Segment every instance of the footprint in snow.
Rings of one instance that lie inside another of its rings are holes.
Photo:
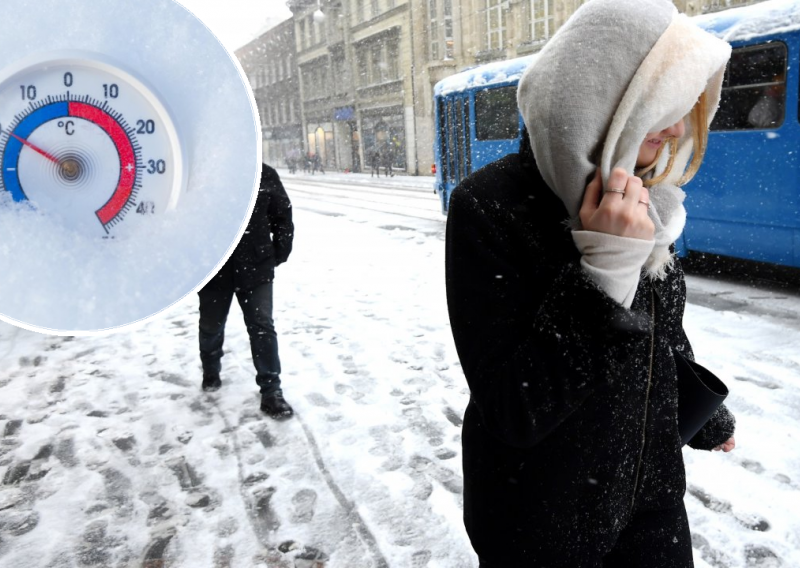
[[[307,400],[313,405],[318,407],[327,408],[333,404],[325,398],[322,394],[316,393],[310,393],[306,395]]]
[[[18,433],[22,426],[24,420],[18,419],[14,419],[7,422],[4,429],[4,437],[9,437],[14,436]]]
[[[415,552],[412,556],[412,560],[411,564],[412,568],[425,568],[428,564],[431,557],[431,552],[428,550],[422,550]]]
[[[194,469],[186,460],[184,456],[178,456],[167,461],[166,464],[176,477],[182,490],[188,491],[201,485],[201,479]]]
[[[117,543],[107,535],[108,522],[105,520],[96,520],[87,525],[82,536],[82,541],[78,547],[77,554],[79,565],[84,566],[107,566],[111,565],[111,555],[110,550],[114,548]]]
[[[254,495],[255,499],[255,505],[254,509],[256,516],[257,523],[261,533],[265,535],[270,532],[277,530],[280,526],[280,522],[271,504],[271,499],[276,490],[272,487],[269,487],[256,491]]]
[[[780,568],[785,566],[777,554],[767,547],[754,545],[747,545],[745,548],[745,564],[746,568]]]
[[[170,530],[160,534],[154,535],[146,546],[142,568],[163,568],[165,565],[165,556],[170,543],[174,536],[174,532]]]
[[[455,426],[459,428],[462,426],[463,422],[461,415],[454,410],[450,406],[443,408],[443,412],[448,421]]]
[[[746,528],[756,531],[763,532],[768,531],[771,527],[770,523],[765,519],[755,514],[748,514],[734,513],[730,503],[717,499],[698,487],[693,486],[689,486],[686,491],[696,498],[708,509],[712,511],[730,516]]]
[[[35,511],[27,510],[10,510],[0,511],[0,531],[7,533],[13,536],[21,536],[31,531],[38,525],[39,519],[39,515]]]
[[[119,516],[129,516],[133,509],[132,496],[131,498],[132,483],[126,476],[116,469],[111,468],[107,468],[99,472],[103,478],[105,488],[106,498],[112,505],[114,512]]]
[[[335,383],[334,388],[335,392],[340,395],[346,396],[355,401],[357,401],[363,398],[364,394],[358,391],[350,385],[341,383]],[[350,374],[356,374],[355,372]]]
[[[317,493],[311,489],[300,489],[292,498],[293,511],[291,515],[292,522],[297,523],[308,523],[313,519],[315,512],[315,507],[317,499]]]
[[[703,536],[694,532],[691,536],[693,548],[697,550],[700,554],[702,559],[714,568],[728,568],[733,565],[733,559],[724,552],[712,547],[707,539]]]

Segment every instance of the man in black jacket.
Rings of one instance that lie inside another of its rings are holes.
[[[202,387],[205,392],[220,389],[220,360],[223,355],[224,328],[234,293],[241,307],[249,336],[257,383],[261,391],[261,410],[275,419],[285,419],[293,416],[293,410],[283,397],[280,378],[281,371],[276,334],[273,323],[273,283],[275,267],[286,261],[291,251],[294,231],[291,204],[277,173],[269,166],[262,164],[261,184],[253,214],[241,240],[232,255],[216,276],[199,291],[200,305],[199,342],[203,373]]]

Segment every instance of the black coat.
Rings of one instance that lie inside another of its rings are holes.
[[[262,284],[274,281],[274,268],[286,261],[292,249],[294,231],[291,203],[276,171],[266,164],[262,164],[262,171],[259,191],[254,209],[246,230],[233,253],[220,271],[206,286],[242,289],[251,289]]]
[[[630,311],[622,307],[600,290],[580,268],[580,256],[565,225],[567,210],[541,178],[528,145],[468,177],[452,194],[447,227],[446,260],[447,299],[453,335],[471,395],[463,424],[464,519],[472,544],[480,556],[501,566],[581,566],[582,551],[608,551],[634,511],[670,508],[680,503],[685,493],[685,476],[677,424],[677,381],[672,349],[694,358],[681,324],[686,296],[682,269],[677,261],[665,280],[654,282],[642,276]],[[733,433],[733,418],[724,405],[689,445],[708,450],[728,439]]]

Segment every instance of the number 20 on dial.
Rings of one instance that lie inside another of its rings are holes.
[[[26,61],[0,73],[0,191],[8,192],[15,202],[27,202],[54,220],[83,233],[104,236],[129,235],[140,229],[147,220],[176,206],[185,185],[185,169],[178,132],[165,106],[155,92],[134,75],[99,55],[80,53],[58,53]]]

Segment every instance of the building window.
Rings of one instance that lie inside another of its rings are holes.
[[[383,59],[383,49],[381,43],[376,43],[371,46],[370,54],[371,56],[371,83],[380,83],[385,81],[385,71],[386,65]]]
[[[504,30],[505,18],[502,6],[502,0],[487,0],[487,48],[491,50],[494,49],[502,49],[504,42]]]
[[[398,80],[400,77],[400,68],[399,41],[396,39],[387,43],[387,78],[390,80]]]
[[[453,0],[428,0],[428,15],[430,35],[430,47],[429,56],[430,60],[434,61],[438,59],[453,59]]]
[[[446,59],[452,59],[454,55],[453,27],[452,6],[452,0],[444,0],[444,46],[445,50],[444,57]]]
[[[333,78],[334,84],[334,90],[335,94],[342,94],[347,92],[346,85],[347,80],[346,77],[347,73],[346,71],[345,60],[343,56],[336,56],[333,60],[333,64],[334,74]]]
[[[300,48],[305,50],[306,46],[305,20],[300,19],[302,20],[298,20],[298,31]]]
[[[365,15],[364,4],[365,0],[354,0],[355,6],[355,10],[354,10],[356,18],[356,23],[359,23],[365,21]]]
[[[359,50],[357,54],[358,78],[358,84],[363,87],[369,83],[368,72],[367,54],[363,50]]]
[[[549,39],[555,31],[554,22],[554,0],[530,0],[531,14],[532,14],[531,23],[531,39],[535,41],[543,41]]]
[[[429,0],[430,39],[430,60],[439,60],[439,28],[437,16],[437,4],[436,0]]]
[[[316,30],[316,25],[313,19],[313,16],[309,16],[308,22],[308,26],[310,38],[310,45],[314,46],[317,42],[316,34],[317,28]]]

